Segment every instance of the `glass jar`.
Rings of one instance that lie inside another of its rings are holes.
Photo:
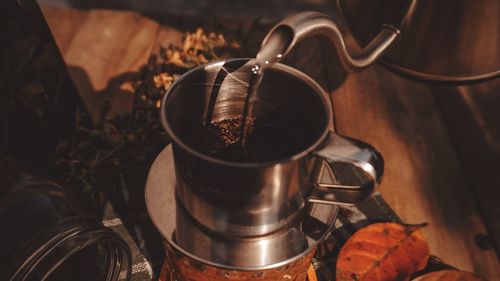
[[[97,219],[86,216],[76,202],[64,188],[54,183],[36,178],[18,168],[16,164],[0,155],[0,280],[53,281],[67,281],[129,280],[131,272],[131,253],[125,241],[113,231],[103,226]]]

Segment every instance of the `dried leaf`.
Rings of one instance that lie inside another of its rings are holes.
[[[314,266],[311,265],[308,270],[307,277],[307,281],[318,281]]]
[[[486,280],[472,273],[458,270],[443,270],[439,271],[433,272],[420,276],[412,281],[439,281],[443,280],[450,281],[486,281]]]
[[[186,34],[186,35],[184,39],[183,46],[183,51],[186,52],[190,49],[193,44],[193,39],[191,34],[190,33]]]
[[[406,226],[395,223],[376,223],[361,229],[352,235],[342,248],[337,259],[336,272],[337,281],[352,280],[362,281],[363,280],[383,281],[398,280],[409,280],[411,274],[421,270],[426,266],[429,256],[429,248],[419,229],[424,226]]]
[[[180,52],[178,51],[167,51],[167,59],[166,63],[169,64],[173,64],[182,67],[184,66],[184,62],[182,61],[182,57]]]
[[[207,58],[202,54],[198,55],[198,60],[202,63],[207,63],[209,62]]]
[[[123,112],[117,113],[112,117],[107,115],[110,106],[115,106],[108,104],[100,110],[101,121],[92,129],[87,121],[88,117],[86,111],[80,112],[75,112],[75,135],[71,139],[62,141],[58,145],[53,160],[63,183],[70,188],[76,188],[83,191],[95,200],[96,205],[102,207],[103,197],[102,191],[110,191],[125,190],[126,181],[121,178],[123,174],[135,173],[140,170],[162,150],[169,141],[167,134],[162,129],[158,111],[161,106],[161,99],[171,86],[174,81],[191,68],[224,57],[238,57],[237,42],[225,42],[224,37],[214,33],[206,35],[201,27],[193,33],[186,33],[181,44],[176,45],[160,46],[159,54],[153,54],[147,61],[143,68],[142,79],[130,81],[135,89],[133,107],[131,112]],[[46,93],[40,90],[40,85],[29,85],[23,88],[25,95],[17,95],[18,103],[31,107],[32,99],[46,100]],[[43,108],[34,108],[34,112],[43,117]]]
[[[204,33],[203,29],[199,27],[196,29],[195,35],[196,33],[196,38],[200,38]]]
[[[157,75],[153,76],[153,81],[156,88],[160,88],[161,87],[166,91],[176,79],[174,79],[176,78],[168,73],[164,72]]]

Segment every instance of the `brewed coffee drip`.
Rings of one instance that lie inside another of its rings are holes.
[[[281,60],[285,52],[288,48],[293,38],[293,34],[291,34],[291,30],[284,28],[279,28],[270,34],[268,40],[262,46],[255,59],[250,60],[248,63],[252,66],[248,84],[248,88],[243,115],[243,122],[240,133],[241,135],[240,141],[244,149],[245,147],[247,138],[251,128],[251,123],[253,119],[254,106],[257,99],[260,84],[261,84],[266,69],[272,67],[273,64]]]
[[[233,72],[240,71],[243,67],[233,69],[223,66],[221,70],[217,75],[212,90],[209,108],[206,118],[206,122],[200,127],[194,129],[195,144],[201,151],[221,159],[238,161],[257,161],[270,160],[278,157],[282,157],[294,150],[290,148],[284,148],[278,143],[273,144],[271,136],[279,133],[293,137],[294,133],[274,124],[269,120],[257,123],[254,117],[254,108],[259,92],[259,88],[264,76],[265,71],[275,63],[281,60],[293,39],[293,35],[289,29],[283,27],[275,30],[269,37],[256,56],[245,64],[252,66],[248,78],[248,88],[243,111],[241,116],[218,121],[212,121],[212,115],[218,93],[225,78]],[[259,138],[252,138],[250,134],[260,134]],[[262,140],[266,140],[265,144]]]

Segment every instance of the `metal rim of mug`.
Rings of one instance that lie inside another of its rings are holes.
[[[179,79],[174,82],[162,99],[160,113],[161,121],[164,128],[174,143],[190,153],[204,160],[222,165],[246,168],[263,167],[296,160],[312,152],[322,144],[329,133],[329,124],[333,122],[333,112],[330,104],[330,100],[328,96],[321,86],[310,77],[304,73],[292,67],[279,63],[274,64],[271,69],[280,71],[300,79],[304,82],[318,94],[322,100],[325,110],[326,125],[320,137],[311,145],[305,149],[288,157],[265,162],[241,162],[222,160],[197,151],[189,146],[178,137],[170,125],[166,116],[166,109],[167,101],[177,86],[183,83],[184,80],[193,73],[200,71],[205,71],[206,67],[221,65],[228,62],[246,60],[247,62],[251,58],[234,58],[236,59],[221,60],[202,65],[192,69],[182,75]]]

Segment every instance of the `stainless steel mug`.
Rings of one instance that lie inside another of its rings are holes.
[[[287,226],[268,235],[245,237],[239,237],[215,234],[202,227],[193,219],[189,215],[181,205],[176,195],[175,164],[173,160],[172,145],[168,145],[158,156],[151,167],[146,184],[145,193],[146,205],[151,219],[164,239],[165,252],[168,271],[166,280],[189,281],[228,281],[232,280],[289,281],[304,281],[314,253],[317,247],[328,235],[333,228],[339,209],[337,205],[309,204],[304,208],[302,218]]]
[[[283,227],[298,218],[307,202],[330,204],[355,204],[370,196],[382,177],[383,161],[381,155],[368,144],[335,134],[329,130],[333,117],[328,96],[318,84],[300,71],[282,64],[276,64],[266,72],[255,105],[254,117],[258,119],[273,114],[277,116],[276,120],[288,126],[302,126],[296,129],[305,133],[298,139],[282,139],[281,142],[305,142],[301,149],[285,157],[264,162],[247,162],[227,161],[209,156],[193,147],[189,132],[203,123],[209,114],[214,122],[242,114],[248,86],[246,82],[252,66],[246,64],[249,59],[235,59],[211,63],[196,68],[185,74],[174,83],[162,101],[161,115],[163,126],[172,139],[176,174],[176,190],[178,198],[188,214],[207,229],[226,235],[245,236],[264,235]],[[325,166],[338,181],[331,183],[321,183],[319,179]],[[227,74],[223,82],[216,81],[221,72]],[[212,95],[215,83],[219,91],[217,96]]]

